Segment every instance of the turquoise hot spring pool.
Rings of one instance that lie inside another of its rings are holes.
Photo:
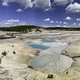
[[[32,47],[33,48],[44,50],[50,48],[52,46],[46,46],[39,44],[29,44],[28,46]]]
[[[35,41],[36,42],[32,41],[34,42],[28,45],[29,46],[36,49],[44,50],[49,48],[54,45],[55,42],[55,44],[60,43],[65,43],[63,41],[55,40],[44,39],[40,39],[42,40],[39,40],[39,42]]]

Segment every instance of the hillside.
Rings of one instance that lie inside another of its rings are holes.
[[[69,28],[65,27],[67,28],[61,27],[49,27],[44,29],[51,30],[58,30],[71,31],[80,31],[80,28],[79,27],[75,28],[76,27],[72,28],[71,27]]]
[[[40,31],[40,29],[51,30],[57,30],[70,31],[80,31],[80,28],[76,27],[78,28],[73,28],[69,27],[71,28],[58,27],[50,27],[44,28],[39,26],[29,25],[19,25],[21,26],[8,27],[0,27],[0,30],[3,31],[13,31],[22,32],[20,31],[24,32],[28,32],[29,31],[30,32],[34,29],[36,29],[36,31]]]
[[[20,25],[20,26],[8,27],[0,27],[0,30],[3,31],[19,31],[17,32],[23,31],[21,32],[26,31],[31,31],[33,29],[38,29],[42,27],[31,25]]]

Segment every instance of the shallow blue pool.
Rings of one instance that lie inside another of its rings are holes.
[[[3,43],[3,41],[0,41],[0,43]]]
[[[43,39],[40,41],[46,43],[57,42],[54,40]]]
[[[39,44],[29,44],[28,46],[32,47],[33,48],[44,50],[50,48],[52,46],[46,46]]]
[[[41,40],[38,41],[40,42],[35,41],[35,43],[33,40],[33,43],[28,45],[29,46],[33,48],[44,50],[49,48],[55,45],[58,45],[59,43],[64,44],[65,42],[64,41],[54,40],[45,39],[41,39]]]

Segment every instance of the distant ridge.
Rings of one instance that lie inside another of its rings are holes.
[[[73,28],[69,27],[71,28],[67,27],[48,27],[45,29],[54,30],[59,30],[72,31],[80,31],[80,27],[74,28],[76,27]]]
[[[47,28],[39,26],[31,25],[18,25],[20,26],[16,26],[6,27],[0,27],[0,30],[3,31],[19,31],[17,32],[23,31],[21,32],[25,31],[29,31],[27,30],[31,31],[33,29],[39,29],[52,30],[58,30],[71,31],[80,31],[80,27],[75,28],[74,26],[74,28],[64,27],[47,27]]]
[[[29,30],[29,31],[33,29],[37,29],[42,28],[42,27],[31,25],[19,25],[21,26],[17,26],[5,27],[0,27],[0,30],[3,31],[24,31],[25,29],[25,31]]]

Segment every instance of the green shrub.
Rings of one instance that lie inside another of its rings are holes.
[[[36,33],[37,31],[42,32],[41,30],[37,29],[36,28]]]
[[[5,55],[7,54],[5,50],[3,53],[2,51],[2,55],[7,56]]]
[[[31,28],[30,30],[29,28],[29,32],[32,32]]]
[[[11,46],[14,47],[14,45]]]
[[[13,50],[13,54],[16,54],[15,50],[14,52]]]
[[[48,74],[48,77],[46,78],[53,78],[53,75],[52,74]]]

